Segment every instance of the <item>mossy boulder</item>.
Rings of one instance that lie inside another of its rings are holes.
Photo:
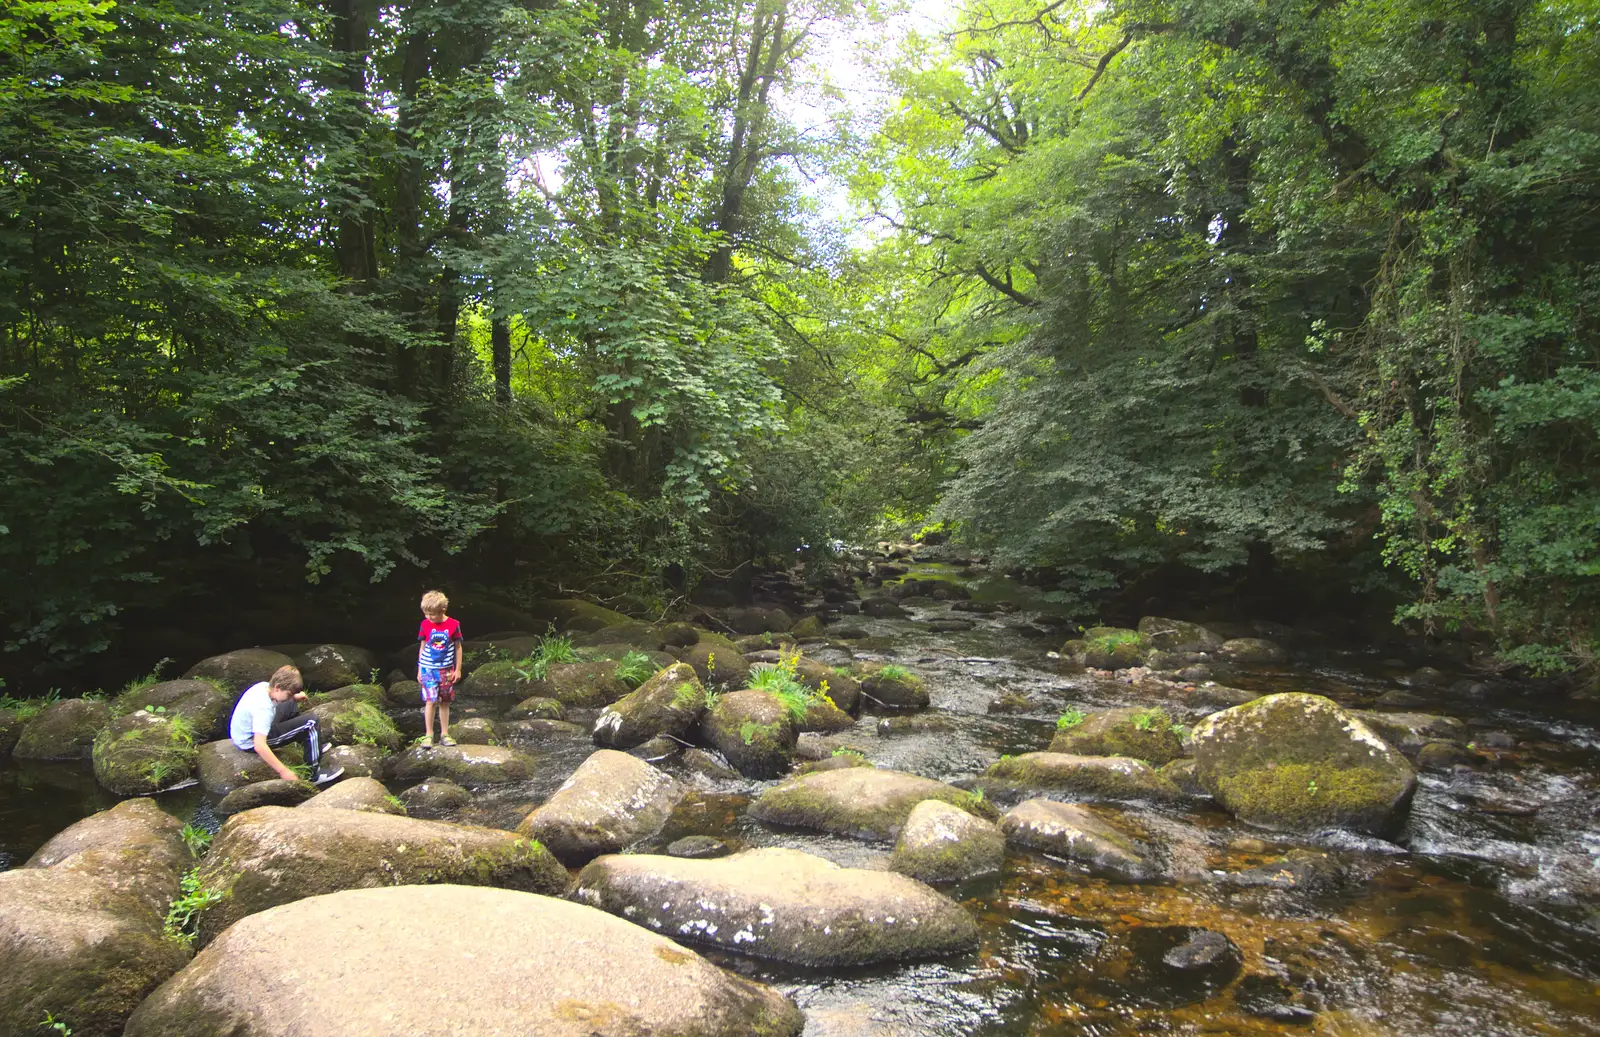
[[[407,812],[401,801],[389,794],[387,788],[379,781],[370,777],[348,777],[299,804],[299,809],[318,810],[348,810],[403,815]]]
[[[507,711],[505,719],[514,720],[538,719],[547,720],[565,720],[567,716],[566,707],[554,698],[542,696],[532,696],[518,703]]]
[[[964,810],[939,800],[923,800],[913,808],[899,835],[890,865],[891,869],[927,883],[956,882],[999,871],[1004,857],[1005,839],[1000,829],[992,822],[978,818]]]
[[[107,703],[84,699],[68,699],[48,705],[27,722],[13,749],[13,755],[20,759],[45,760],[70,760],[90,758],[96,738],[110,723],[111,715]]]
[[[601,748],[626,749],[642,744],[659,735],[665,734],[677,738],[685,737],[705,711],[707,695],[693,668],[685,663],[678,663],[659,672],[639,687],[611,704],[600,714],[593,727],[593,739]]]
[[[1158,768],[1158,772],[1179,788],[1186,796],[1197,797],[1205,797],[1210,795],[1195,777],[1195,762],[1191,759],[1185,758],[1172,761]]]
[[[326,770],[343,769],[346,778],[351,779],[362,777],[383,778],[385,771],[385,762],[389,754],[376,746],[362,745],[332,747],[324,751],[321,762]]]
[[[1173,801],[1183,798],[1180,790],[1147,763],[1132,758],[1088,756],[1051,752],[1036,752],[1001,759],[986,770],[981,781],[982,787],[1009,798],[1008,794],[1045,790],[1087,799]]]
[[[701,682],[708,686],[736,688],[743,687],[749,676],[749,666],[738,646],[726,637],[703,630],[696,644],[674,650],[679,659],[693,668]]]
[[[93,743],[92,758],[96,779],[105,788],[122,795],[143,795],[156,792],[190,779],[198,757],[194,730],[187,719],[176,714],[158,714],[142,709],[117,718],[101,731]]]
[[[1211,652],[1221,647],[1225,639],[1219,634],[1199,624],[1159,617],[1144,617],[1138,623],[1137,632],[1147,641],[1151,648],[1167,652],[1178,653]]]
[[[322,736],[328,744],[371,745],[387,752],[397,751],[404,745],[405,740],[390,717],[380,709],[361,699],[346,699],[322,703],[312,708],[307,714],[317,719]]]
[[[294,660],[284,653],[264,648],[245,648],[204,659],[192,666],[183,676],[187,678],[213,680],[235,697],[241,692],[256,683],[269,680],[273,673],[282,666],[294,664]]]
[[[489,719],[475,716],[452,724],[450,734],[461,745],[498,745],[502,743],[495,723]]]
[[[976,924],[960,905],[909,877],[889,872],[843,868],[819,857],[791,849],[765,848],[716,859],[690,859],[650,855],[610,855],[592,862],[579,876],[573,899],[628,918],[639,925],[728,951],[808,967],[838,968],[937,958],[973,950],[979,942]]]
[[[1061,650],[1062,657],[1082,667],[1115,670],[1142,665],[1153,647],[1145,637],[1133,628],[1095,627],[1085,630],[1081,638],[1067,641]]]
[[[552,622],[563,631],[588,632],[597,631],[606,627],[630,623],[631,618],[619,612],[579,599],[546,599],[537,603],[531,611],[536,617]]]
[[[818,616],[806,616],[796,622],[789,632],[797,641],[807,641],[819,639],[825,637],[824,625]]]
[[[390,682],[387,686],[384,693],[385,704],[390,707],[409,708],[419,708],[423,705],[420,684],[414,680],[408,679],[401,679]]]
[[[204,945],[242,917],[283,904],[337,890],[378,886],[441,883],[496,886],[559,896],[569,885],[566,871],[541,844],[510,832],[359,811],[345,812],[334,821],[318,812],[278,807],[264,807],[235,815],[220,829],[198,873],[202,888],[219,891],[224,895],[200,914],[199,937]]]
[[[145,1002],[129,1022],[125,1037],[298,1037],[335,1033],[342,1037],[459,1034],[547,1035],[559,1037],[799,1037],[805,1016],[779,993],[719,968],[661,935],[584,905],[512,890],[467,886],[423,885],[348,890],[300,901],[244,918]],[[396,970],[429,963],[427,979],[396,988]],[[315,933],[317,954],[286,953],[304,944]]]
[[[268,650],[278,651],[291,657],[301,672],[307,691],[327,691],[367,681],[380,662],[378,656],[369,650],[358,646],[341,644],[315,644],[311,645],[272,645]]]
[[[180,715],[188,720],[198,741],[208,741],[225,735],[235,699],[209,680],[181,679],[155,683],[134,688],[116,697],[111,704],[112,714],[119,717],[142,709]]]
[[[1127,881],[1143,881],[1153,877],[1156,872],[1145,849],[1134,838],[1081,805],[1056,802],[1044,799],[1032,799],[1019,804],[1002,818],[1001,827],[1009,844],[1018,848],[1042,853],[1079,864],[1092,874]]]
[[[216,811],[219,815],[227,816],[266,806],[287,807],[297,806],[318,795],[317,787],[305,781],[273,778],[246,785],[227,794],[217,805]]]
[[[409,815],[433,819],[441,818],[455,813],[470,805],[473,800],[472,792],[446,779],[430,779],[404,790],[399,797]]]
[[[859,681],[847,671],[841,672],[815,660],[802,656],[794,661],[795,677],[798,682],[815,691],[824,691],[829,699],[841,710],[853,714],[859,710],[861,703],[861,687]]]
[[[1276,829],[1301,831],[1340,827],[1381,835],[1391,833],[1402,821],[1416,786],[1416,774],[1403,755],[1358,718],[1323,696],[1291,693],[1268,696],[1212,715],[1197,725],[1191,740],[1197,778],[1221,805],[1248,823]]]
[[[666,622],[657,625],[654,629],[654,638],[663,648],[686,647],[698,642],[701,632],[691,624],[686,622]]]
[[[786,773],[791,765],[797,736],[796,724],[782,702],[767,692],[748,689],[722,695],[702,718],[701,733],[706,743],[721,752],[731,765],[745,777],[772,778]]]
[[[788,612],[781,608],[773,606],[755,606],[729,609],[727,615],[728,625],[739,634],[756,635],[766,632],[778,633],[790,631],[794,624],[794,619]]]
[[[381,709],[388,705],[386,691],[381,685],[371,684],[351,684],[327,691],[311,693],[308,697],[313,704],[340,701],[360,701]],[[408,700],[405,705],[414,704]]]
[[[1283,647],[1273,641],[1260,638],[1237,638],[1226,641],[1219,649],[1219,654],[1232,662],[1243,664],[1266,664],[1281,663],[1287,660],[1287,653]]]
[[[457,689],[459,694],[471,697],[501,698],[506,697],[525,698],[537,690],[540,682],[536,682],[528,671],[513,660],[498,660],[483,664],[464,677]],[[420,688],[418,701],[420,705]]]
[[[0,757],[10,755],[26,723],[16,711],[0,709]]]
[[[179,894],[179,876],[192,860],[180,836],[182,824],[146,799],[134,799],[79,821],[45,843],[24,866],[0,875],[0,1033],[19,1036],[48,1033],[38,1026],[48,1013],[70,1027],[75,1037],[117,1037],[135,1006],[190,959],[187,947],[162,935],[162,924],[170,901]]]
[[[763,792],[749,808],[748,816],[768,823],[815,830],[858,839],[888,841],[896,839],[914,807],[923,800],[937,799],[989,820],[998,816],[991,806],[975,794],[935,780],[911,774],[866,766],[819,771],[792,777]]]
[[[517,831],[542,842],[559,860],[570,866],[582,865],[602,854],[615,853],[658,832],[685,791],[681,785],[662,771],[626,753],[603,749],[594,752],[548,800],[525,818]]]
[[[1166,710],[1159,708],[1122,708],[1090,713],[1078,722],[1059,727],[1049,747],[1050,752],[1089,756],[1122,756],[1143,760],[1157,767],[1183,756],[1182,729]],[[1067,715],[1066,722],[1075,718]]]
[[[1351,711],[1353,715],[1375,731],[1378,735],[1413,759],[1426,744],[1437,742],[1449,742],[1464,746],[1468,740],[1468,731],[1465,724],[1457,718],[1431,714],[1406,712]]]
[[[892,710],[918,710],[927,708],[931,701],[923,679],[904,667],[890,665],[876,667],[869,670],[859,678],[860,697],[865,704],[874,708]]]
[[[576,707],[596,707],[615,702],[629,693],[629,686],[616,676],[617,662],[610,660],[594,660],[583,662],[553,664],[548,667],[542,693],[566,705]]]
[[[200,745],[197,756],[197,772],[205,791],[217,796],[223,796],[245,785],[278,777],[268,764],[252,751],[237,749],[229,739],[221,739]],[[296,742],[274,749],[274,754],[287,766],[293,767],[306,761],[301,743]]]
[[[856,725],[856,719],[833,703],[831,696],[825,697],[820,695],[807,701],[804,714],[796,721],[796,731],[803,732],[835,733],[851,729]]]
[[[415,747],[394,757],[389,766],[390,775],[396,780],[405,781],[427,778],[447,778],[466,785],[506,783],[527,780],[534,771],[533,761],[526,756],[509,748],[493,746],[436,746],[432,748]]]

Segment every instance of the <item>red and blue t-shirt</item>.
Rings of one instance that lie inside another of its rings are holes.
[[[462,639],[461,627],[456,619],[448,617],[438,624],[425,617],[419,629],[419,667],[432,670],[453,670],[456,664],[457,642]]]

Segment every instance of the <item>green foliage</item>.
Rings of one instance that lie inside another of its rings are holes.
[[[64,1037],[71,1037],[73,1031],[71,1027],[63,1021],[56,1019],[52,1013],[47,1011],[42,1021],[38,1024],[40,1028],[52,1031]]]
[[[1134,713],[1130,719],[1134,728],[1139,731],[1146,731],[1170,729],[1174,726],[1174,722],[1169,714],[1163,709],[1159,707],[1153,707]]]
[[[888,664],[878,669],[877,675],[886,680],[899,681],[911,681],[916,679],[909,669],[897,664]]]
[[[544,680],[551,664],[578,662],[578,656],[569,636],[548,632],[540,638],[533,652],[515,664],[516,672],[526,680]]]
[[[1084,712],[1071,707],[1059,716],[1056,725],[1057,730],[1067,730],[1082,724],[1088,715]]]
[[[376,746],[388,748],[395,744],[398,732],[392,720],[381,710],[366,702],[358,702],[340,718],[350,724],[351,738],[355,744]]]
[[[618,663],[614,672],[616,679],[634,689],[642,684],[657,672],[658,668],[655,662],[646,654],[638,651],[628,651]]]
[[[715,695],[708,691],[702,694],[693,682],[685,681],[679,683],[674,692],[673,704],[675,708],[683,710],[692,710],[698,706],[703,706],[708,709],[715,703]]]
[[[775,696],[793,722],[802,722],[815,704],[828,701],[824,692],[814,690],[801,683],[796,676],[797,655],[783,656],[778,664],[758,664],[751,667],[748,685],[750,689],[763,691]]]
[[[833,750],[831,755],[835,757],[846,756],[865,760],[867,755],[858,749],[851,747],[838,747]]]
[[[0,696],[0,708],[15,712],[20,720],[28,720],[49,706],[60,701],[60,689],[50,689],[45,695],[35,698],[18,698],[8,695]]]
[[[203,856],[209,849],[214,837],[214,832],[187,822],[181,831],[181,837],[192,855],[196,857]]]
[[[180,895],[170,905],[163,927],[163,933],[168,938],[191,946],[196,936],[197,916],[207,908],[221,901],[227,894],[223,891],[209,888],[202,885],[198,868],[192,868],[180,878]]]
[[[121,694],[128,695],[160,683],[162,679],[161,673],[165,666],[174,661],[169,657],[164,657],[156,662],[151,671],[147,674],[128,682],[124,687]]]

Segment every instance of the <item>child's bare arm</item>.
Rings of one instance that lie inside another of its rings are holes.
[[[464,641],[458,637],[455,639],[454,666],[452,677],[452,683],[456,682],[460,680],[464,656]]]
[[[254,735],[253,746],[257,755],[269,765],[282,779],[292,781],[298,780],[298,776],[280,761],[267,743],[266,735],[258,733]]]

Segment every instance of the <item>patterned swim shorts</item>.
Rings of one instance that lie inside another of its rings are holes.
[[[453,678],[450,671],[422,668],[420,672],[421,696],[424,703],[442,702],[449,703],[455,699]]]

